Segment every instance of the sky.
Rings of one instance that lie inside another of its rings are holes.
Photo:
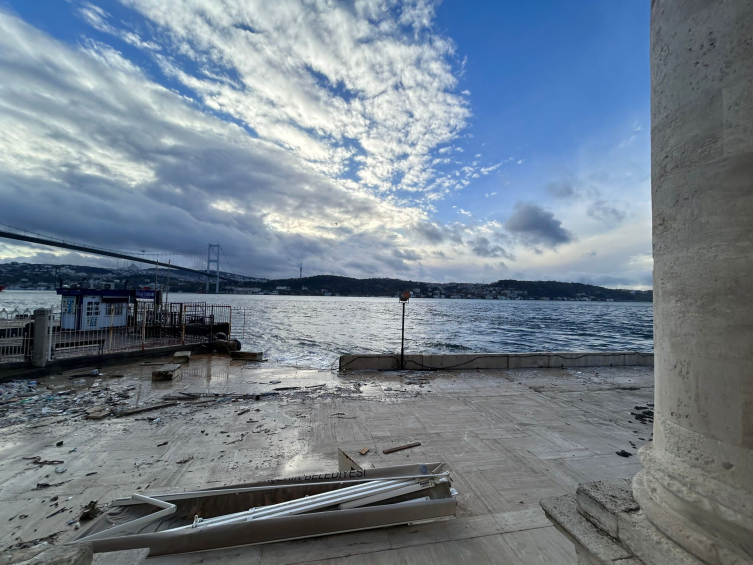
[[[502,279],[555,280],[644,289],[652,286],[650,185],[649,0],[556,0],[476,2],[453,0],[257,0],[0,0],[0,223],[105,248],[165,254],[219,242],[233,271],[259,277],[282,278],[318,274],[439,281],[490,282]],[[111,260],[0,239],[0,261],[113,264]]]

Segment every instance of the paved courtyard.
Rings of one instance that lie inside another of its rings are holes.
[[[124,405],[147,404],[185,392],[213,395],[126,417],[91,420],[54,412],[24,421],[24,407],[1,407],[7,425],[0,430],[0,549],[48,537],[51,543],[63,543],[76,534],[71,522],[91,500],[103,506],[115,498],[138,492],[152,494],[196,489],[336,469],[338,447],[366,468],[426,461],[446,461],[459,501],[457,518],[446,521],[204,553],[148,559],[149,564],[385,564],[575,564],[574,548],[545,518],[537,503],[542,497],[573,492],[580,482],[631,477],[641,468],[635,452],[651,438],[651,423],[631,415],[635,408],[653,402],[653,369],[638,367],[417,373],[352,373],[339,376],[330,372],[250,365],[216,355],[196,356],[177,382],[151,383],[152,366],[140,362],[103,368],[104,376],[70,379],[66,376],[45,377],[37,385],[41,395],[70,389],[69,398],[111,397]],[[141,563],[144,551],[94,556],[98,564]],[[38,456],[45,460],[62,460],[63,474],[29,459]],[[385,455],[382,449],[417,441],[420,447]],[[221,396],[228,393],[275,394],[242,400]],[[371,452],[361,457],[357,451],[369,447]]]

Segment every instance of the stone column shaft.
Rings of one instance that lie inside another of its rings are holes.
[[[653,0],[651,27],[652,103],[652,179],[656,394],[654,442],[640,451],[645,470],[634,479],[634,495],[651,523],[684,548],[710,564],[753,563],[753,3],[749,0]]]

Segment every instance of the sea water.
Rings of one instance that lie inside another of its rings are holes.
[[[405,329],[405,350],[411,353],[486,353],[552,351],[621,350],[653,352],[653,311],[651,303],[471,300],[435,299],[411,299],[406,306]],[[402,306],[396,298],[218,295],[170,293],[170,302],[204,302],[233,305],[233,333],[241,338],[244,350],[263,351],[272,364],[326,369],[335,364],[339,355],[357,353],[394,353],[400,351]],[[48,307],[59,308],[60,298],[53,292],[11,291],[0,292],[0,310]]]

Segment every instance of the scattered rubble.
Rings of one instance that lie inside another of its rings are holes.
[[[23,457],[22,459],[26,460],[30,460],[33,464],[42,465],[60,465],[65,462],[61,460],[44,460],[39,456],[35,456],[33,457]]]
[[[77,520],[77,521],[88,520],[92,520],[102,512],[97,506],[97,501],[90,501],[83,509]]]

